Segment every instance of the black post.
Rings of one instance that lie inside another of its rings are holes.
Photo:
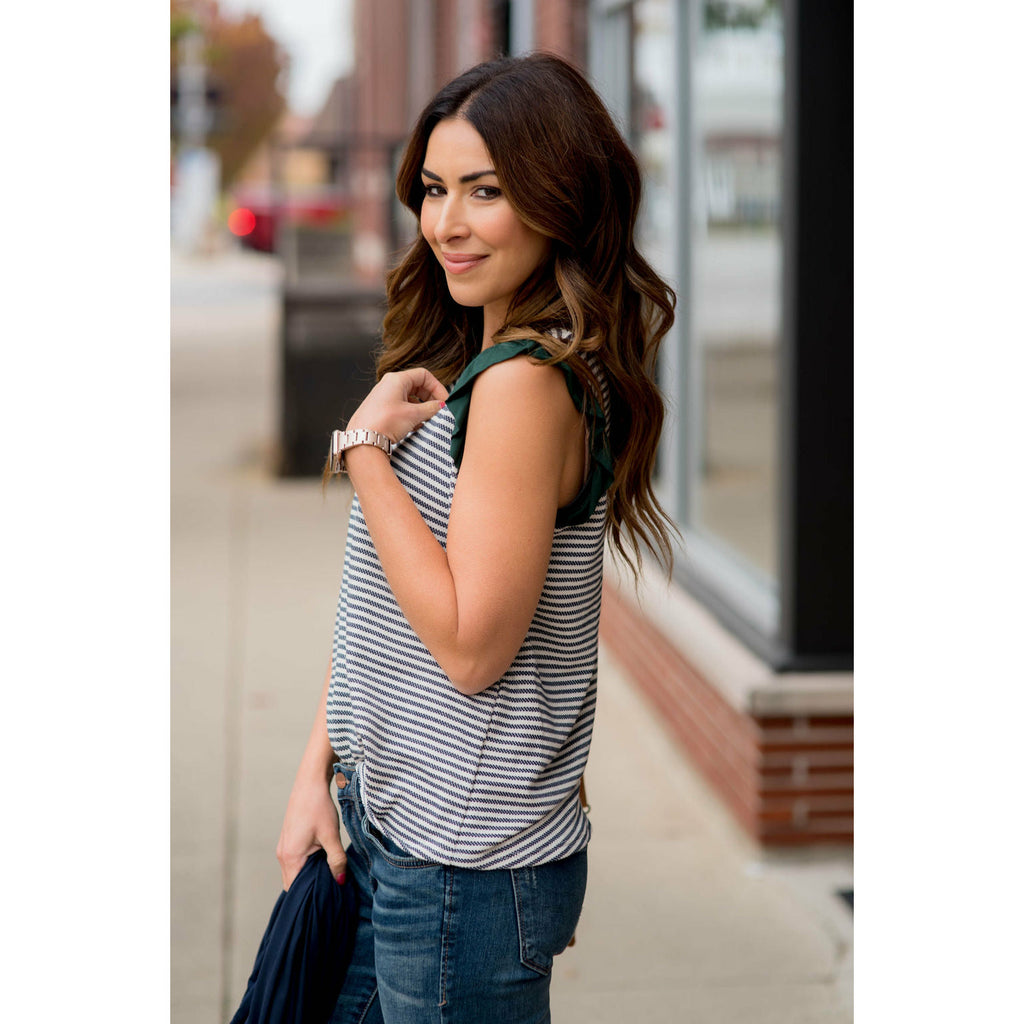
[[[789,669],[840,669],[852,666],[853,620],[853,10],[848,0],[789,0],[785,6],[786,41],[786,138],[784,156],[784,255],[781,436],[780,645]]]

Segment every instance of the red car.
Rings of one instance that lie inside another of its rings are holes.
[[[286,191],[267,186],[241,186],[232,194],[232,208],[228,218],[228,228],[245,246],[269,253],[274,253],[279,228],[285,224],[304,227],[339,230],[343,226],[350,208],[349,202],[339,189],[329,186],[297,188]]]

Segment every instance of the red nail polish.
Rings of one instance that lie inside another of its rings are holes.
[[[341,872],[336,876],[336,880],[340,885],[344,885],[346,878],[345,872]]]

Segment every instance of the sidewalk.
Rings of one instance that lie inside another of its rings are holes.
[[[317,481],[276,480],[269,472],[276,433],[277,264],[267,257],[229,250],[205,259],[172,258],[172,879],[171,1024],[226,1024],[237,1005],[280,882],[274,849],[288,791],[310,727],[326,667],[342,558],[349,491],[336,485],[324,501]],[[853,884],[849,854],[763,857],[736,828],[607,654],[602,654],[599,709],[587,779],[593,824],[588,895],[575,945],[556,961],[552,999],[555,1024],[601,1024],[628,1020],[650,1024],[845,1024],[852,1021],[852,914],[834,893]]]

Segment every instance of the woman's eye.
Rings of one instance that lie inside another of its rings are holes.
[[[425,196],[432,198],[438,198],[444,195],[444,191],[442,186],[435,184],[428,184],[430,183],[424,185]]]
[[[474,191],[474,195],[483,199],[495,199],[501,195],[500,189],[496,187],[486,186],[479,186]]]

